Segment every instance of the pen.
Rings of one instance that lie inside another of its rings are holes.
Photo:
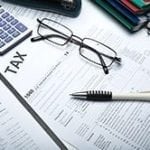
[[[114,93],[116,92],[112,93],[111,91],[84,91],[82,92],[78,92],[70,94],[73,98],[78,99],[88,100],[95,101],[113,101],[113,100],[115,101],[120,100],[135,101],[150,101],[150,92],[132,93],[134,92],[128,93]]]

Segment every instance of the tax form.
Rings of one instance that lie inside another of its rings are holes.
[[[51,149],[55,149],[59,150],[60,149],[58,146],[46,133],[31,116],[23,107],[16,98],[7,88],[0,80],[0,129],[0,149],[3,150],[14,150],[12,149],[18,150],[22,149],[39,150],[43,150],[43,149],[47,150]]]
[[[23,67],[16,75],[10,72],[4,73],[6,77],[34,109],[61,139],[71,144],[78,149],[85,149],[124,150],[131,149],[129,150],[149,149],[150,145],[149,136],[150,123],[149,120],[150,113],[149,108],[150,104],[145,102],[94,102],[75,100],[71,98],[69,94],[78,91],[98,89],[100,90],[123,91],[141,91],[143,90],[148,91],[150,88],[150,73],[149,66],[150,52],[149,48],[141,46],[130,46],[115,34],[104,30],[99,30],[95,26],[94,30],[90,30],[88,34],[106,44],[110,46],[118,52],[118,54],[122,59],[122,65],[114,64],[111,69],[109,75],[104,75],[102,69],[91,64],[82,59],[79,55],[78,47],[70,44],[63,48],[67,50],[62,58],[52,67],[47,68],[46,72],[42,68],[42,64],[36,68],[36,62],[28,64],[33,61],[32,57],[26,58],[25,65],[28,67]]]

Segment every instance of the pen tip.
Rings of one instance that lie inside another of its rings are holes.
[[[70,94],[70,96],[76,97],[79,96],[85,96],[85,92],[78,92]]]
[[[74,93],[72,93],[68,95],[72,96],[76,96],[78,94]]]

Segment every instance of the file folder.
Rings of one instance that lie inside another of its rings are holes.
[[[106,0],[111,6],[112,4],[112,8],[113,7],[126,18],[130,20],[131,23],[132,21],[133,25],[137,25],[143,22],[141,18],[140,20],[140,17],[135,15],[122,5],[119,1],[115,0]]]
[[[96,0],[93,2],[95,2],[101,7],[105,10],[115,18],[125,26],[123,27],[126,27],[129,31],[133,32],[137,31],[141,28],[143,28],[141,27],[145,24],[143,23],[135,25],[130,21],[127,19],[118,11],[113,7],[105,0]]]

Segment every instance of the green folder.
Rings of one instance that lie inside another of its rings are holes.
[[[104,9],[115,18],[120,22],[129,30],[133,32],[139,30],[142,26],[142,24],[140,24],[136,26],[135,26],[121,14],[108,3],[104,0],[94,0],[96,3]]]
[[[148,9],[149,8],[150,10],[150,3],[146,2],[143,0],[131,0],[132,3],[138,7],[142,9]]]

